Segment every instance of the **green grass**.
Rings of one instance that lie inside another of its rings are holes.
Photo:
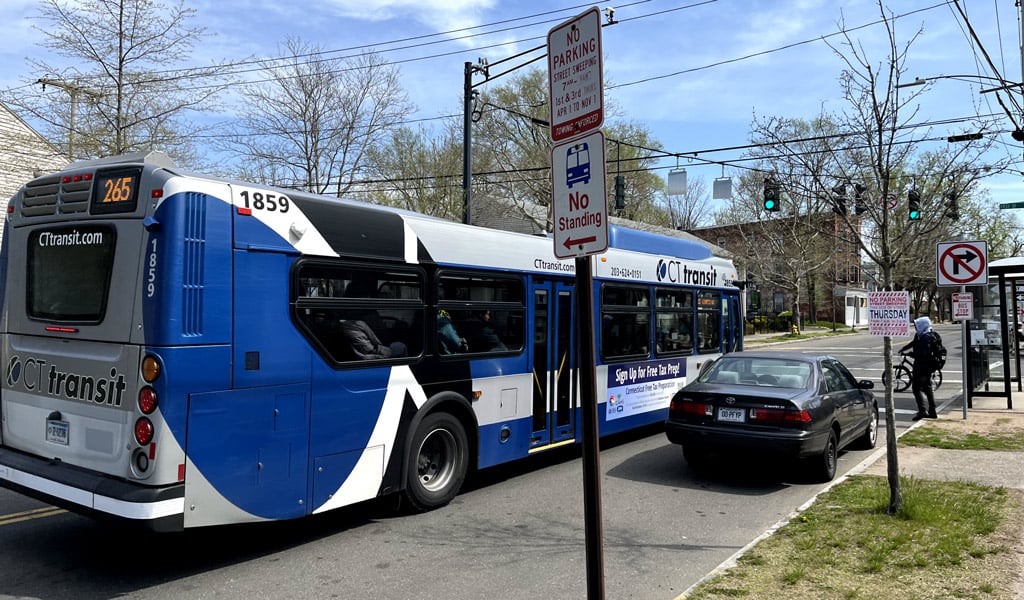
[[[744,338],[744,344],[745,346],[783,341],[789,341],[810,339],[855,333],[857,332],[851,329],[837,329],[835,332],[831,331],[816,331],[804,332],[794,335],[790,333],[779,332],[767,338],[758,339]]]
[[[1006,425],[1006,431],[991,431],[983,434],[967,431],[956,431],[929,423],[918,427],[904,434],[900,439],[900,444],[911,446],[922,446],[946,449],[989,450],[1004,451],[1019,451],[1024,450],[1024,432],[1012,428],[1009,419],[997,419],[995,426]]]
[[[1024,496],[999,488],[961,481],[947,482],[902,478],[903,511],[895,515],[887,515],[890,493],[887,478],[863,475],[851,477],[820,496],[812,507],[741,557],[737,566],[695,588],[687,599],[745,598],[930,599],[955,598],[997,600],[1016,598],[1012,586],[1018,572],[1012,545],[1017,544],[1024,525]],[[985,450],[1024,450],[1024,435],[1008,418],[997,418],[989,430],[1005,427],[1007,431],[994,431],[982,435],[968,430],[967,422],[923,424],[900,437],[900,444]]]
[[[1019,514],[1018,500],[1004,489],[965,482],[943,482],[903,478],[901,484],[905,508],[897,515],[888,515],[889,489],[885,477],[853,476],[820,497],[812,507],[741,557],[735,567],[697,587],[687,598],[861,598],[874,600],[884,598],[1011,598],[1008,588],[1015,572],[1012,554],[1004,544],[999,530],[1007,514]]]

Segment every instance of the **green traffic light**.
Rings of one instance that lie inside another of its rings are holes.
[[[764,202],[764,206],[765,210],[771,211],[775,210],[776,205],[774,200],[767,200]]]
[[[911,210],[909,213],[909,219],[912,220],[920,220],[921,215],[919,211],[915,210]]]

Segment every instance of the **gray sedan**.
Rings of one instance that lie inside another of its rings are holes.
[[[685,460],[695,469],[706,468],[714,455],[775,456],[802,461],[812,477],[827,482],[835,477],[838,452],[849,445],[867,450],[877,444],[878,410],[870,380],[857,381],[843,364],[831,356],[813,356],[795,352],[773,351],[769,352],[740,352],[723,355],[700,373],[698,377],[674,395],[665,428],[670,442],[682,445]]]

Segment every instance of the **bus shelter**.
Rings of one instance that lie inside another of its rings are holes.
[[[967,406],[972,407],[972,397],[1005,397],[1007,409],[1012,409],[1011,385],[1016,384],[1017,391],[1022,391],[1020,350],[1023,342],[1018,333],[1021,327],[1024,308],[1024,257],[1012,257],[991,262],[988,269],[989,285],[974,288],[976,294],[974,320],[967,322],[968,368],[964,375]]]

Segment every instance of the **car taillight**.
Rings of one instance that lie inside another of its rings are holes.
[[[684,397],[675,397],[671,400],[669,409],[671,413],[680,413],[700,415],[705,416],[709,416],[713,414],[713,407],[709,404],[696,402]]]
[[[749,421],[754,422],[791,422],[806,423],[812,421],[809,412],[804,410],[799,411],[788,409],[760,408],[752,408],[749,412]]]
[[[141,417],[136,420],[134,428],[135,437],[138,444],[143,446],[148,444],[152,441],[154,434],[154,427],[151,421],[146,417]]]

